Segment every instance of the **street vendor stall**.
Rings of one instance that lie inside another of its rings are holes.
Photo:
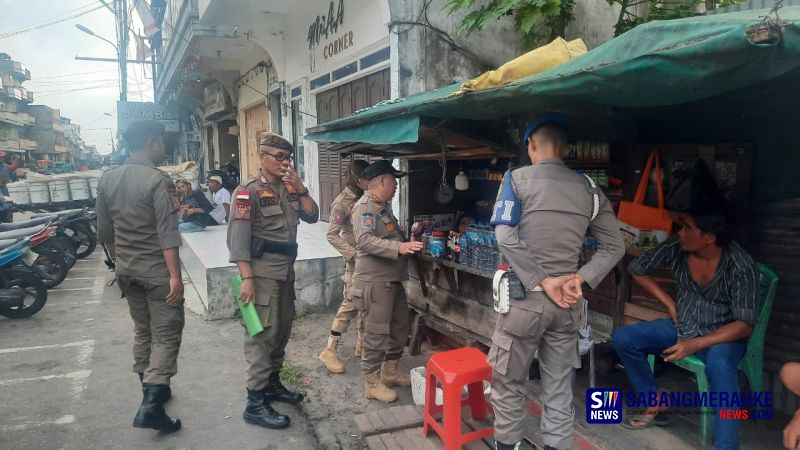
[[[462,343],[488,345],[494,328],[491,283],[495,265],[502,262],[486,223],[500,182],[499,175],[507,169],[528,163],[520,133],[533,116],[551,110],[570,115],[573,150],[567,165],[592,177],[614,204],[633,198],[651,151],[659,150],[664,190],[672,190],[680,172],[702,159],[736,213],[737,240],[759,261],[771,266],[782,278],[768,332],[764,366],[770,390],[782,391],[776,375],[782,362],[800,358],[800,348],[791,331],[799,317],[800,278],[795,272],[800,246],[795,206],[800,195],[800,149],[789,125],[800,118],[796,105],[800,76],[800,7],[781,8],[779,18],[767,9],[645,24],[579,57],[547,71],[492,88],[463,93],[458,84],[380,105],[310,129],[307,137],[342,155],[357,153],[397,159],[410,174],[401,186],[401,223],[408,233],[430,230],[425,254],[417,257],[407,289],[415,317],[411,340],[411,351],[417,350],[425,330],[432,330]],[[632,258],[665,239],[656,233],[637,233],[625,243],[629,254],[598,288],[586,293],[596,340],[603,341],[620,325],[665,316],[661,305],[632,284],[625,268]],[[760,213],[779,219],[782,249],[770,241],[775,234]],[[645,202],[653,204],[657,193],[651,184],[644,192]],[[586,236],[585,257],[593,251],[591,236]],[[470,229],[458,222],[465,214],[472,220]],[[667,273],[658,278],[665,286],[673,283]],[[781,408],[791,409],[787,395]]]

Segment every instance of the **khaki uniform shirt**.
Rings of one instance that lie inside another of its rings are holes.
[[[162,250],[181,246],[182,240],[177,228],[177,212],[179,208],[179,199],[175,185],[168,175],[154,166],[152,162],[130,157],[124,165],[107,171],[102,176],[98,186],[96,205],[98,216],[98,235],[100,242],[116,246],[116,274],[122,275],[158,278],[168,278],[169,273]]]
[[[399,255],[400,244],[405,240],[398,223],[389,206],[368,191],[367,190],[354,206],[352,214],[354,235],[356,241],[357,255],[355,267],[354,279],[365,281],[403,281],[408,279],[408,255]]]
[[[594,289],[624,255],[624,247],[617,220],[605,195],[598,189],[600,202],[598,215],[592,221],[593,203],[592,191],[583,176],[570,169],[561,160],[546,160],[538,164],[517,169],[512,172],[513,188],[520,203],[522,212],[519,224],[515,226],[499,225],[495,229],[499,247],[527,289],[534,289],[545,277],[577,273]],[[599,242],[598,250],[587,264],[578,269],[578,264],[587,228]]]
[[[231,220],[228,226],[227,242],[230,262],[243,261],[251,262],[255,276],[282,281],[287,281],[295,257],[274,253],[264,253],[261,258],[251,258],[251,238],[259,238],[271,243],[297,245],[297,227],[300,220],[309,223],[315,223],[319,217],[318,206],[314,202],[314,210],[310,215],[301,208],[299,193],[288,191],[283,182],[269,183],[261,176],[250,179],[236,189],[231,206]]]
[[[346,263],[350,264],[354,263],[357,252],[355,238],[353,232],[353,227],[351,214],[358,197],[350,187],[346,187],[337,197],[333,202],[331,206],[331,212],[327,234],[326,235],[328,242],[342,254]]]

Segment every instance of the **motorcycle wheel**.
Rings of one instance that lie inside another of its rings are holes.
[[[89,225],[86,223],[77,222],[69,225],[68,228],[76,233],[71,237],[72,241],[76,243],[77,246],[76,251],[76,257],[79,259],[84,259],[93,253],[96,248],[97,242],[96,236],[92,231]]]
[[[16,286],[21,288],[26,291],[26,296],[21,307],[0,308],[0,315],[12,318],[24,318],[29,317],[41,310],[47,301],[47,291],[42,282],[36,275],[27,270],[13,269],[5,269],[0,272],[3,287],[8,289]]]
[[[34,263],[34,265],[44,272],[47,278],[42,278],[42,282],[46,289],[51,289],[62,283],[66,277],[69,269],[67,263],[63,257],[53,252],[49,252],[38,257]]]

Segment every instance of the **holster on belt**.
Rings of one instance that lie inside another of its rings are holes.
[[[251,257],[260,259],[263,255],[265,253],[279,254],[291,257],[296,257],[298,247],[296,243],[280,243],[267,241],[263,239],[255,237],[251,239]]]

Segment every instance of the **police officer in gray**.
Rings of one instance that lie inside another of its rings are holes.
[[[585,177],[568,168],[562,160],[570,151],[566,117],[550,113],[535,120],[526,131],[524,140],[533,165],[520,168],[508,174],[499,194],[494,219],[499,247],[524,286],[524,298],[512,300],[508,313],[499,314],[488,357],[493,369],[491,401],[495,412],[495,438],[498,450],[518,448],[523,435],[522,422],[526,414],[524,403],[524,388],[530,366],[538,349],[541,375],[543,412],[541,428],[546,449],[571,449],[574,420],[571,382],[573,369],[580,367],[577,339],[578,331],[584,321],[582,283],[596,287],[624,255],[624,247],[617,222],[607,198]],[[579,269],[578,262],[587,229],[599,241],[598,251],[587,264]],[[512,192],[502,190],[510,187]]]

